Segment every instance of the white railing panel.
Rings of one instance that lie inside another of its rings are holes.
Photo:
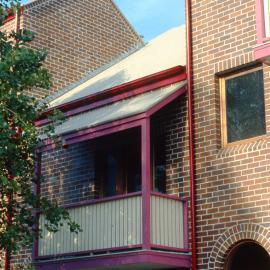
[[[151,244],[163,247],[178,248],[184,248],[184,210],[184,204],[182,201],[159,196],[152,195],[151,198]]]
[[[54,234],[47,231],[44,226],[44,217],[40,216],[40,227],[43,232],[43,236],[39,241],[39,256],[43,256],[84,251],[99,250],[125,247],[142,244],[142,200],[141,196],[135,196],[115,200],[92,204],[87,206],[78,207],[68,210],[71,216],[81,227],[83,231],[80,234],[70,233],[67,225],[65,224],[58,232]]]

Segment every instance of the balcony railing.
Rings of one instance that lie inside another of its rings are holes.
[[[43,236],[39,241],[37,254],[39,258],[46,257],[52,257],[56,255],[65,255],[86,253],[94,255],[101,252],[117,250],[125,250],[143,247],[143,227],[142,208],[143,202],[141,193],[134,193],[123,196],[119,196],[88,202],[67,208],[71,216],[82,228],[82,232],[78,234],[70,233],[67,225],[64,225],[57,234],[51,233],[46,230],[44,224],[45,221],[43,216],[40,217],[40,227],[43,232]],[[150,214],[151,238],[151,248],[154,249],[179,251],[183,251],[187,246],[187,205],[186,201],[172,196],[155,193],[151,193],[151,210]]]

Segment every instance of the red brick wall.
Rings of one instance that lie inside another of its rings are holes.
[[[270,145],[268,135],[270,128],[270,100],[269,67],[264,66],[264,83],[266,114],[266,127],[267,133],[263,138],[245,143],[237,143],[233,146],[222,147],[221,142],[220,111],[218,74],[253,63],[253,48],[256,44],[255,5],[255,0],[238,1],[192,0],[192,21],[194,85],[195,146],[196,166],[197,214],[198,269],[223,269],[224,259],[228,251],[235,242],[248,238],[258,241],[264,248],[269,249],[266,239],[269,228],[270,212],[269,199],[270,183],[269,179],[270,161],[269,149]]]
[[[44,48],[48,51],[47,66],[53,77],[53,88],[47,93],[51,93],[66,86],[82,77],[88,72],[92,71],[107,63],[119,55],[142,43],[140,39],[133,29],[112,2],[111,0],[93,0],[89,1],[59,0],[39,0],[26,6],[22,25],[25,29],[29,29],[36,33],[36,39],[31,45],[36,48]],[[44,92],[38,91],[34,94],[38,96],[43,96]]]
[[[188,155],[188,144],[187,121],[187,103],[186,105],[187,96],[183,95],[167,106],[155,114],[152,118],[151,125],[152,123],[152,134],[158,132],[158,130],[163,129],[165,136],[165,148],[166,176],[166,193],[169,194],[179,195],[181,197],[189,197],[189,190],[188,186],[189,182],[189,178]]]

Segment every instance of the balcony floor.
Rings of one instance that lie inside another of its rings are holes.
[[[137,270],[176,269],[189,269],[191,266],[191,259],[190,255],[186,254],[182,254],[170,252],[152,251],[146,251],[142,250],[140,251],[136,251],[123,253],[119,253],[104,255],[87,257],[67,258],[56,258],[51,260],[45,261],[37,261],[35,264],[38,270],[117,270],[133,270]]]
[[[107,268],[109,267],[93,268],[89,268],[86,270],[163,270],[167,269],[178,270],[182,268],[179,268],[171,267],[164,265],[164,266],[157,264],[137,264],[139,265],[133,264],[129,264],[131,265],[119,266],[113,267]],[[183,269],[185,269],[184,267]]]

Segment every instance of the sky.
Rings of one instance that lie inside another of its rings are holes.
[[[145,42],[149,42],[148,41],[169,29],[173,27],[178,26],[184,24],[185,17],[184,10],[185,0],[113,0],[132,25],[138,33],[139,35],[143,36]],[[22,0],[23,4],[30,0]]]
[[[114,0],[114,1],[133,26],[138,33],[138,34],[143,36],[146,42],[150,40],[165,31],[173,27],[178,26],[184,24],[185,16],[184,12],[185,0]]]

